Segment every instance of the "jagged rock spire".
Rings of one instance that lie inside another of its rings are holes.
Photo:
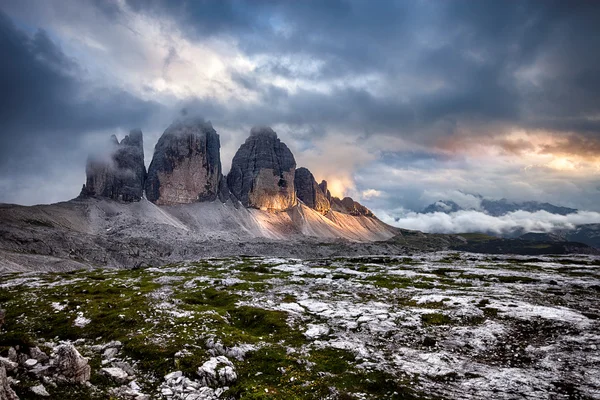
[[[95,196],[105,197],[126,202],[139,201],[143,195],[144,184],[146,177],[146,169],[144,164],[143,135],[140,129],[133,129],[120,143],[113,134],[106,148],[88,157],[86,168],[86,182],[83,186],[80,196],[86,197]]]
[[[322,214],[326,214],[330,208],[330,203],[327,197],[323,192],[321,188],[317,183],[312,173],[306,168],[302,167],[295,170],[295,181],[294,182],[298,199],[302,201],[306,205],[314,209]]]

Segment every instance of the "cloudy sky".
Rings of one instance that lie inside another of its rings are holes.
[[[183,107],[210,120],[221,137],[223,166],[227,173],[233,155],[253,125],[271,125],[294,152],[298,165],[310,168],[318,180],[327,179],[336,195],[349,195],[385,215],[395,216],[441,199],[469,202],[473,193],[494,199],[535,200],[600,212],[600,2],[528,1],[289,1],[59,0],[0,0],[0,83],[0,201],[27,204],[54,202],[76,197],[84,181],[86,154],[113,133],[122,138],[131,128],[140,127],[144,132],[147,165],[159,136]]]

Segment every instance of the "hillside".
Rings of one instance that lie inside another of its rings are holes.
[[[351,252],[367,253],[366,244],[390,239],[400,231],[372,217],[348,215],[331,210],[324,216],[300,203],[289,210],[277,212],[265,211],[243,207],[231,201],[224,203],[219,201],[167,206],[158,206],[144,199],[138,202],[125,203],[106,199],[89,198],[54,204],[34,206],[0,205],[0,271],[74,269],[101,266],[127,267],[195,259],[199,257],[253,254],[300,256],[332,255],[353,243]]]

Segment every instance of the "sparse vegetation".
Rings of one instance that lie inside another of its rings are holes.
[[[145,393],[157,393],[165,375],[176,370],[195,380],[197,368],[216,354],[229,354],[239,377],[225,395],[243,399],[291,398],[318,399],[322,398],[353,399],[371,398],[408,399],[443,397],[448,385],[455,388],[472,379],[483,379],[498,366],[524,368],[533,375],[543,347],[552,342],[559,357],[568,360],[572,355],[568,337],[585,335],[598,327],[597,288],[600,275],[592,259],[562,258],[547,264],[546,259],[478,256],[452,253],[417,257],[344,258],[306,262],[247,258],[218,259],[131,270],[101,270],[21,276],[17,274],[5,275],[0,284],[0,308],[6,309],[5,323],[0,332],[0,355],[5,356],[11,347],[28,348],[62,340],[78,341],[82,353],[90,358],[92,388],[64,385],[46,388],[54,398],[105,398],[115,383],[98,373],[103,364],[102,356],[89,349],[114,340],[122,342],[120,357],[136,367],[136,381]],[[33,396],[29,388],[37,382],[27,375],[19,375],[18,393],[24,400]],[[451,352],[456,356],[438,361],[440,373],[422,372],[433,355]],[[247,346],[238,360],[231,355],[236,346]],[[460,370],[470,364],[484,363],[486,369]],[[586,394],[585,387],[577,384],[572,393]],[[582,358],[577,368],[590,368]]]

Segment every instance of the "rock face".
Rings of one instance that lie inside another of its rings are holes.
[[[349,214],[355,216],[364,216],[368,217],[375,218],[375,215],[367,208],[349,197],[346,197],[340,200],[339,198],[335,197],[331,197],[331,208],[335,211],[342,212],[340,213]]]
[[[326,180],[322,180],[320,184],[319,183],[319,187],[327,200],[327,201],[331,203],[331,194],[329,190],[328,189],[328,185]]]
[[[191,118],[175,122],[166,129],[156,145],[152,161],[149,168],[146,183],[146,195],[149,200],[159,205],[185,204],[200,201],[214,201],[220,194],[223,199],[227,194],[226,186],[222,184],[223,179],[220,158],[220,143],[219,136],[210,123],[199,118]]]
[[[297,204],[294,182],[296,162],[293,155],[287,146],[278,139],[277,134],[269,127],[256,127],[251,130],[250,136],[239,149],[233,158],[231,170],[227,177],[228,186],[233,196],[241,202],[244,206],[275,211],[288,209]]]
[[[80,196],[87,197],[94,196],[105,197],[126,202],[139,201],[143,195],[144,184],[146,177],[146,169],[144,164],[143,137],[141,130],[135,129],[119,143],[117,139],[113,134],[110,144],[104,151],[91,155],[88,159],[86,170],[86,182],[82,189]]]
[[[324,215],[330,210],[330,203],[320,186],[317,183],[312,174],[308,169],[302,167],[297,169],[296,168],[294,183],[298,199],[302,201],[306,205],[311,208]]]

